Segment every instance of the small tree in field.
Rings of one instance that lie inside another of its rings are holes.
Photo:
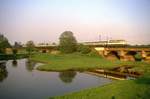
[[[0,34],[0,53],[5,53],[5,48],[7,48],[11,47],[11,46],[7,38],[2,34]]]
[[[26,44],[26,51],[28,52],[29,58],[31,57],[33,50],[34,52],[35,46],[33,41],[28,41]]]
[[[59,44],[59,48],[61,52],[66,53],[71,53],[76,51],[77,47],[77,43],[76,39],[71,31],[67,31],[63,32],[60,36],[59,40],[60,40]]]

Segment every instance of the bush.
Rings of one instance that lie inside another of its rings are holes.
[[[77,51],[83,54],[87,54],[91,52],[91,49],[89,47],[82,44],[80,44],[79,46],[78,44]]]
[[[92,50],[88,55],[91,56],[102,57],[96,50]]]
[[[18,50],[14,48],[13,50],[13,54],[17,54],[18,52]]]
[[[139,60],[139,62],[142,58],[141,54],[139,53],[134,56],[137,61]]]

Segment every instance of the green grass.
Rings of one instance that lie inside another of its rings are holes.
[[[52,98],[55,99],[149,99],[150,97],[150,87],[149,82],[150,84],[150,78],[146,79],[145,81],[145,79],[141,80],[137,79],[139,80],[132,80],[118,81],[111,84],[110,84],[103,86],[98,87],[85,90],[83,90],[79,92],[71,93],[63,96],[59,96]]]
[[[100,57],[96,56],[83,55],[78,53],[73,53],[75,54],[62,54],[58,55],[44,54],[37,54],[33,57],[31,58],[34,60],[46,63],[46,65],[40,66],[37,68],[40,70],[46,70],[44,71],[54,70],[58,71],[72,69],[76,70],[81,69],[85,70],[91,68],[105,68],[107,69],[116,67],[121,66],[133,66],[133,70],[142,72],[144,73],[143,77],[139,78],[135,80],[131,80],[117,81],[107,85],[101,86],[94,88],[88,89],[73,93],[69,93],[63,96],[57,96],[49,99],[149,99],[150,97],[150,65],[149,63],[141,62],[122,62],[118,60],[116,61],[109,61]]]
[[[73,69],[74,70],[84,70],[94,68],[105,68],[107,69],[120,66],[136,66],[149,65],[149,64],[142,62],[122,62],[118,60],[114,61],[110,61],[102,58],[99,56],[94,56],[84,55],[79,53],[67,54],[61,54],[57,55],[47,54],[40,53],[35,55],[32,57],[32,61],[33,60],[45,63],[45,64],[46,65],[40,66],[36,69],[40,70],[49,71],[53,70],[57,71]]]

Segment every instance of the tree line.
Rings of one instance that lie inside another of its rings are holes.
[[[63,32],[60,36],[59,39],[58,51],[59,50],[63,53],[69,53],[78,52],[76,51],[83,53],[89,53],[91,51],[89,47],[87,46],[81,45],[83,44],[78,44],[78,43],[73,33],[74,32],[68,31]],[[13,53],[16,54],[17,52],[17,50],[15,49],[22,47],[21,43],[17,42],[16,41],[12,47],[11,45],[6,37],[2,34],[0,34],[0,51],[1,55],[3,53],[5,53],[5,49],[7,48],[11,48],[13,49]],[[26,46],[26,50],[30,56],[31,53],[32,55],[32,53],[35,49],[35,45],[33,41],[31,40],[32,41],[27,41]]]

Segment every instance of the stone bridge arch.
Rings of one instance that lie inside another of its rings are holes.
[[[50,51],[47,49],[41,49],[41,52],[44,53],[48,53]]]
[[[135,55],[139,53],[136,51],[127,51],[127,52],[125,56],[127,61],[135,61],[136,60]]]
[[[107,59],[112,60],[116,60],[120,59],[120,57],[118,53],[118,51],[109,51],[106,56]]]
[[[150,53],[147,53],[148,58],[150,55]]]
[[[150,51],[149,53],[148,51],[147,56],[144,61],[150,62]]]
[[[129,51],[125,54],[128,55],[133,55],[133,56],[137,54],[139,52],[135,51]]]
[[[146,61],[144,60],[148,61],[146,60],[150,61],[150,48],[138,48],[134,47],[136,48],[133,47],[129,48],[131,47],[127,48],[117,48],[111,47],[113,48],[98,47],[100,48],[96,47],[95,50],[97,50],[101,56],[105,57],[105,58],[113,60],[111,59],[120,59],[121,61]],[[140,57],[138,60],[135,58],[138,58],[134,56],[138,54]]]

